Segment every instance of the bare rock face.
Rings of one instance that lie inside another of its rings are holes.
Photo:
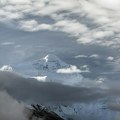
[[[59,116],[55,113],[42,106],[37,104],[38,105],[31,105],[31,108],[27,109],[28,111],[28,116],[29,120],[65,120]]]

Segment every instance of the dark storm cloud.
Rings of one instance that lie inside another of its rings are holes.
[[[14,73],[6,72],[0,72],[0,86],[1,90],[6,90],[10,95],[19,100],[24,101],[30,103],[52,103],[66,103],[83,102],[88,102],[96,100],[100,98],[102,98],[106,96],[106,91],[101,90],[103,89],[95,88],[84,88],[86,87],[80,88],[67,86],[59,84],[53,83],[43,82],[39,82],[34,79],[27,78],[21,77],[21,76]]]

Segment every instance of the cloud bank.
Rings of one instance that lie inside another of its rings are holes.
[[[59,84],[51,82],[38,82],[38,81],[34,79],[21,77],[20,75],[13,73],[4,71],[0,71],[0,89],[2,90],[6,90],[9,94],[15,98],[20,101],[23,101],[27,103],[52,103],[61,104],[66,103],[66,104],[70,103],[79,102],[88,102],[96,100],[100,98],[104,98],[106,94],[105,95],[106,91],[105,91],[100,88],[92,87],[88,88],[84,86],[85,87],[75,87]]]
[[[76,102],[85,103],[91,102],[96,100],[103,99],[107,97],[115,96],[119,96],[120,95],[119,91],[120,91],[119,87],[119,83],[113,83],[112,81],[108,81],[101,83],[97,83],[97,81],[90,82],[90,80],[86,80],[86,82],[80,83],[83,85],[77,85],[77,87],[75,87],[59,84],[51,82],[40,82],[34,79],[30,78],[26,78],[19,75],[15,73],[3,71],[0,71],[0,89],[3,90],[7,91],[10,95],[20,101],[23,101],[29,104],[34,103],[46,103],[67,104],[72,104]],[[101,84],[103,85],[100,85]]]
[[[32,104],[30,103],[36,104],[34,103],[41,104],[47,104],[51,103],[55,105],[56,104],[70,105],[76,103],[85,103],[85,104],[93,102],[93,103],[100,100],[105,100],[103,99],[109,98],[108,102],[107,104],[107,108],[114,111],[119,111],[120,109],[119,105],[116,103],[110,103],[109,101],[111,101],[115,96],[119,97],[120,93],[119,82],[118,83],[114,83],[110,81],[103,83],[104,85],[104,87],[100,87],[99,85],[95,84],[94,86],[90,85],[90,81],[86,81],[85,85],[83,88],[82,86],[74,87],[69,86],[55,83],[49,82],[38,82],[37,80],[29,78],[23,77],[20,75],[12,72],[4,71],[0,71],[0,116],[2,120],[26,120],[26,117],[24,109],[25,108],[25,104]],[[20,101],[24,102],[24,104],[22,103],[17,102]]]

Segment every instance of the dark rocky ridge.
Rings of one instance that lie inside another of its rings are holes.
[[[35,105],[31,105],[31,108],[27,108],[27,113],[28,117],[27,115],[28,119],[29,120],[65,120],[56,114],[56,113],[49,110],[45,107],[44,107],[41,105],[37,105],[39,104]]]

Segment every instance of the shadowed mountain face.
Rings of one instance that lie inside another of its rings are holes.
[[[26,109],[28,111],[26,111],[28,115],[28,119],[30,120],[34,120],[35,119],[36,120],[40,120],[38,119],[43,120],[65,120],[59,116],[55,113],[40,105],[32,105],[32,108],[28,109],[30,108]]]

